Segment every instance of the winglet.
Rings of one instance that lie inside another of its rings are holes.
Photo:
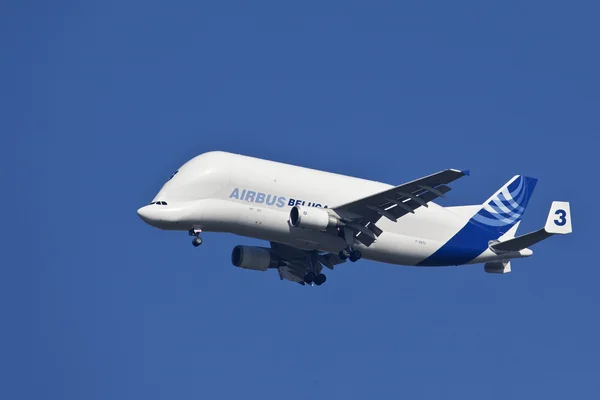
[[[568,234],[572,232],[572,228],[570,210],[570,206],[569,202],[554,201],[552,204],[544,229],[546,232],[554,234]]]
[[[463,170],[461,171],[463,175],[468,176],[470,176],[470,170]]]

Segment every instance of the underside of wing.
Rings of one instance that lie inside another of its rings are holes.
[[[409,213],[413,213],[421,206],[427,207],[428,203],[452,190],[447,184],[463,176],[468,175],[468,171],[462,171],[454,169],[449,169],[400,185],[370,196],[332,208],[342,219],[348,227],[355,232],[355,239],[369,247],[383,231],[375,224],[383,217],[395,222],[401,217]]]
[[[319,275],[325,266],[332,270],[335,265],[346,262],[340,259],[338,255],[329,253],[320,253],[316,251],[309,251],[303,250],[287,245],[274,242],[270,242],[272,250],[280,257],[283,262],[278,268],[280,279],[284,279],[304,284],[306,273],[313,272]]]

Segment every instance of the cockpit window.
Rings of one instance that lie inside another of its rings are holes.
[[[167,205],[167,202],[163,201],[158,201],[156,202],[151,202],[150,205],[155,205],[153,204],[160,205]]]
[[[167,182],[171,180],[178,172],[178,170],[174,172],[167,181]]]

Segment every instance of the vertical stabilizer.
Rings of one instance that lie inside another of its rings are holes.
[[[479,225],[487,230],[494,232],[498,238],[506,233],[516,224],[521,220],[537,182],[537,179],[519,175],[517,175],[510,180],[484,203],[478,213],[475,214],[471,220],[472,223]]]

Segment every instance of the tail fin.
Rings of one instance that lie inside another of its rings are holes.
[[[510,180],[484,203],[476,214],[472,217],[471,222],[497,234],[497,237],[502,236],[521,220],[537,182],[537,179],[519,175],[517,175]]]

